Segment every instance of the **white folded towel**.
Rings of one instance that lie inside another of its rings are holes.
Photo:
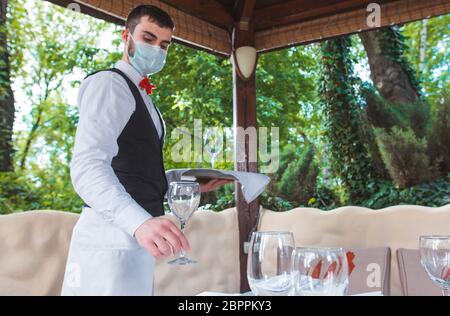
[[[192,168],[190,169],[173,169],[166,172],[169,183],[173,181],[179,181],[185,178],[195,177],[197,175],[203,177],[208,176],[212,178],[229,178],[230,176],[240,183],[244,197],[247,203],[249,203],[256,199],[265,189],[271,179],[266,175],[257,173],[249,172],[234,171],[200,168],[196,169]]]

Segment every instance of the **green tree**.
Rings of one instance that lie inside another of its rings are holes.
[[[69,169],[78,114],[73,99],[68,99],[68,92],[78,85],[82,77],[95,70],[110,67],[118,57],[117,53],[119,42],[114,41],[109,49],[97,48],[100,37],[109,32],[117,32],[117,28],[107,23],[75,13],[42,1],[36,3],[22,0],[11,0],[9,11],[9,44],[11,55],[11,73],[14,84],[22,96],[18,104],[24,114],[19,125],[26,128],[17,128],[14,137],[14,145],[16,149],[16,167],[14,173],[6,174],[1,177],[0,208],[4,213],[16,210],[50,208],[64,210],[77,211],[81,209],[82,202],[73,190],[71,185]],[[29,113],[24,112],[26,108],[30,109]]]
[[[7,16],[8,0],[2,0],[0,8],[0,172],[12,171],[13,167],[12,157],[13,155],[13,146],[12,141],[14,117],[15,113],[14,98],[13,92],[11,87],[9,54],[7,42]]]
[[[376,136],[379,150],[381,154],[386,168],[395,184],[402,188],[422,183],[436,178],[439,174],[436,170],[441,170],[440,176],[446,176],[446,166],[449,154],[444,152],[447,147],[445,136],[446,130],[445,126],[448,122],[445,106],[441,109],[438,116],[432,114],[427,97],[429,93],[423,93],[422,82],[417,79],[418,68],[425,72],[425,57],[427,49],[427,21],[413,23],[406,27],[416,29],[419,35],[412,35],[421,43],[416,52],[420,62],[412,63],[406,54],[410,51],[408,44],[413,42],[398,28],[387,28],[366,33],[360,35],[366,51],[370,66],[372,78],[377,89],[367,86],[363,88],[363,94],[367,102],[367,114],[370,122],[376,129]],[[436,64],[441,65],[439,60]]]
[[[450,90],[450,76],[449,72],[450,56],[450,34],[449,30],[450,20],[450,14],[441,16],[412,23],[405,24],[402,28],[402,32],[405,36],[405,43],[409,49],[404,51],[404,55],[407,60],[415,71],[420,82],[423,93],[435,112],[441,103],[442,92]]]
[[[406,59],[404,54],[407,48],[404,36],[397,27],[389,27],[383,29],[362,33],[360,35],[363,44],[366,51],[370,67],[372,81],[385,99],[392,104],[417,103],[420,97],[420,89],[416,74]]]
[[[101,55],[99,49],[95,47],[95,40],[107,26],[103,23],[94,23],[88,26],[86,31],[91,35],[80,34],[78,25],[73,22],[68,24],[70,20],[74,21],[78,18],[77,14],[62,8],[57,8],[49,4],[41,4],[27,11],[27,15],[23,17],[23,24],[33,19],[33,30],[41,35],[39,39],[33,38],[34,34],[25,35],[25,44],[23,48],[30,59],[25,65],[29,70],[22,79],[22,91],[29,97],[31,112],[27,119],[28,130],[18,134],[18,165],[20,169],[24,170],[34,143],[47,133],[43,129],[52,130],[53,124],[58,124],[59,129],[57,130],[59,135],[70,135],[73,139],[74,129],[73,122],[68,114],[70,108],[62,97],[62,92],[68,88],[67,78],[78,69],[85,73],[92,71],[99,65],[95,63],[97,55]],[[66,146],[56,147],[63,155],[68,156],[70,151],[62,152],[61,148],[70,149],[72,142],[67,139]],[[65,103],[66,111],[59,111],[61,103]],[[61,128],[69,124],[67,129]],[[52,26],[47,22],[52,20]]]
[[[367,150],[363,128],[367,125],[359,104],[358,96],[355,88],[358,82],[354,75],[353,63],[350,52],[351,41],[348,37],[325,41],[322,45],[322,70],[320,92],[326,118],[325,133],[332,155],[332,166],[334,173],[340,177],[347,188],[350,198],[354,202],[365,198],[368,193],[366,189],[368,182],[376,178],[376,176],[368,150]]]

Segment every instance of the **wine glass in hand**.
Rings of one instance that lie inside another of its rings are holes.
[[[200,202],[200,187],[197,182],[181,181],[176,182],[171,182],[168,191],[168,204],[173,214],[180,220],[181,226],[182,232],[187,222],[198,207]],[[170,264],[179,264],[183,265],[195,263],[197,262],[188,258],[187,258],[183,250],[181,250],[178,258],[167,263]]]

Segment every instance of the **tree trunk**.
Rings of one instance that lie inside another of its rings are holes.
[[[24,170],[26,166],[26,160],[28,156],[31,146],[32,143],[36,135],[36,133],[41,124],[43,109],[42,105],[40,105],[37,111],[37,113],[36,118],[28,135],[25,145],[20,164],[20,170]]]
[[[394,28],[385,28],[387,29],[376,30],[359,34],[367,54],[371,71],[371,77],[375,85],[381,94],[388,102],[396,104],[414,103],[419,101],[419,88],[413,72],[403,55],[403,51],[405,47],[404,41],[400,32]]]
[[[428,20],[426,19],[422,21],[422,26],[420,40],[420,71],[422,76],[425,68],[425,62],[427,46],[428,29],[427,24],[428,24]]]
[[[13,148],[12,141],[14,117],[15,112],[13,92],[11,88],[9,64],[9,58],[7,46],[6,15],[8,0],[2,0],[0,10],[0,172],[11,171],[13,170],[12,158],[13,154]]]

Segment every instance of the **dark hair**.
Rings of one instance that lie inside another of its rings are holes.
[[[174,23],[172,19],[166,12],[159,8],[155,6],[151,5],[140,5],[133,9],[129,14],[127,18],[126,24],[126,28],[130,30],[131,33],[133,33],[137,25],[139,24],[142,17],[148,16],[150,21],[154,22],[161,27],[167,28],[174,29]]]

